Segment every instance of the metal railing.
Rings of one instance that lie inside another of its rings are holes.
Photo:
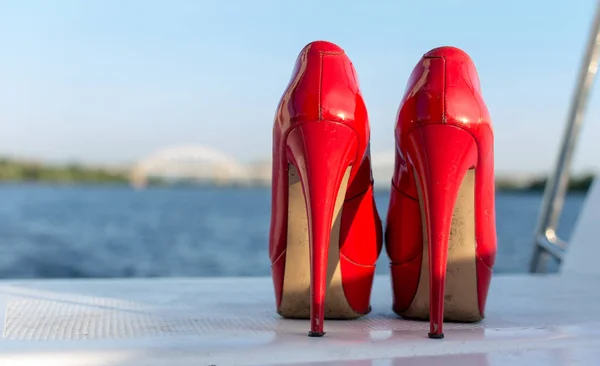
[[[530,265],[530,273],[541,273],[545,272],[548,261],[552,256],[560,262],[563,258],[567,243],[557,236],[556,231],[562,211],[570,174],[571,163],[581,127],[590,92],[597,72],[600,47],[600,2],[597,2],[596,11],[585,55],[579,73],[578,80],[570,109],[562,143],[553,174],[547,182],[544,193],[543,200],[534,239],[534,250]]]

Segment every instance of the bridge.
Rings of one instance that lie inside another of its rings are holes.
[[[252,181],[254,177],[248,167],[240,164],[232,157],[215,149],[199,145],[190,145],[186,146],[174,146],[165,148],[154,153],[135,164],[131,171],[131,185],[138,187],[143,187],[147,185],[149,179],[154,178],[177,180],[191,180],[197,182],[204,182],[221,185],[232,183],[242,183]]]
[[[217,185],[269,185],[271,181],[272,170],[270,158],[256,163],[246,164],[241,163],[227,154],[210,147],[199,145],[178,145],[164,148],[142,159],[133,166],[130,173],[130,181],[133,186],[140,188],[145,187],[151,178],[157,178],[176,181],[184,180]],[[393,167],[393,151],[385,151],[372,155],[373,174],[377,184],[389,184]]]

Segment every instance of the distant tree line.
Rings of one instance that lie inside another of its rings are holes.
[[[0,157],[0,182],[35,182],[58,183],[121,183],[125,184],[129,182],[128,172],[88,166],[77,164],[54,165]],[[543,177],[531,181],[525,184],[519,184],[509,179],[497,179],[496,184],[496,191],[542,192],[548,179]],[[569,192],[587,192],[594,178],[594,174],[584,174],[584,175],[572,178],[569,183]],[[180,185],[193,185],[197,183],[184,181],[168,183],[158,178],[149,178],[148,185],[160,185],[176,183]]]
[[[4,158],[0,158],[0,181],[9,182],[51,182],[60,183],[124,183],[128,182],[128,178],[125,172],[110,171],[106,169],[88,167],[77,164],[57,165],[50,165],[33,162],[21,161]]]
[[[542,177],[540,178],[534,179],[527,183],[518,185],[511,181],[506,179],[496,181],[496,191],[503,191],[540,192],[544,190],[548,179],[547,177]],[[594,174],[590,173],[575,177],[571,177],[568,184],[568,192],[587,192],[593,182]]]

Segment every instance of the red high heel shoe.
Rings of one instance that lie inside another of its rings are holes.
[[[269,251],[278,313],[287,318],[310,318],[311,322],[309,336],[322,336],[324,319],[348,319],[358,317],[370,312],[370,297],[376,261],[382,247],[382,226],[374,203],[370,162],[368,116],[352,63],[341,48],[329,42],[320,41],[308,44],[299,54],[291,80],[278,105],[273,130],[273,160],[272,209]]]
[[[386,247],[390,259],[395,312],[404,317],[430,320],[430,338],[443,338],[442,321],[474,322],[483,319],[487,295],[496,254],[493,131],[489,114],[481,94],[478,75],[470,57],[459,48],[441,47],[426,53],[413,70],[399,109],[395,134],[396,142],[395,171],[386,228]]]

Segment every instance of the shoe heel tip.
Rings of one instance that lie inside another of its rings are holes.
[[[325,332],[317,332],[309,331],[308,334],[309,337],[321,337],[325,335]]]
[[[438,333],[440,334],[432,333],[428,333],[429,338],[434,339],[443,339],[444,337],[444,333]]]

